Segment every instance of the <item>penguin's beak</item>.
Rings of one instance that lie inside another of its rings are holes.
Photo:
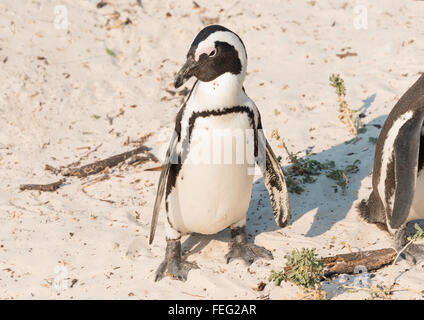
[[[189,56],[186,61],[185,63],[178,73],[175,79],[174,86],[175,88],[179,88],[182,85],[190,78],[194,75],[194,73],[195,69],[200,65],[192,58],[194,57]]]

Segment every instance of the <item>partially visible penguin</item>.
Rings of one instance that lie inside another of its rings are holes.
[[[409,221],[424,219],[424,172],[423,168],[424,160],[424,132],[423,128],[424,112],[424,74],[416,82],[401,98],[393,108],[385,122],[376,144],[372,182],[373,189],[367,201],[363,200],[359,205],[360,215],[367,221],[378,225],[392,235],[395,243],[395,249],[399,251],[407,242],[406,228]],[[418,258],[422,258],[424,251],[421,246],[413,244],[407,248],[403,257],[415,264]]]
[[[272,259],[271,252],[248,241],[245,228],[253,181],[255,161],[263,171],[264,183],[268,190],[275,218],[278,226],[283,227],[288,223],[290,216],[290,209],[287,189],[282,170],[262,131],[261,117],[256,105],[246,94],[243,85],[247,67],[247,53],[240,37],[228,29],[218,25],[212,25],[201,30],[194,40],[188,52],[186,62],[176,76],[175,87],[179,87],[193,75],[197,79],[186,101],[177,114],[174,133],[171,139],[159,180],[157,194],[153,212],[149,244],[153,241],[161,202],[164,195],[166,215],[165,226],[167,244],[165,258],[156,271],[155,281],[162,279],[165,274],[175,279],[186,281],[189,270],[198,266],[194,263],[186,261],[181,254],[181,236],[189,233],[214,234],[228,227],[231,231],[231,239],[229,243],[229,252],[225,255],[227,263],[233,259],[242,259],[248,264],[259,258]],[[228,161],[222,160],[219,148],[209,148],[212,139],[219,138],[219,132],[239,133],[242,140],[240,144],[232,145],[228,154],[223,155]],[[196,163],[191,157],[210,152],[209,161]],[[238,147],[245,151],[245,158],[239,159]],[[254,161],[247,161],[248,157]]]

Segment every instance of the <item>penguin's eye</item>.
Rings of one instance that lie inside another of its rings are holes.
[[[216,54],[216,50],[212,50],[209,54],[209,57],[214,57]]]

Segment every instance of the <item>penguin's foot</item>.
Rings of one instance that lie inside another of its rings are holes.
[[[411,244],[401,253],[400,257],[404,259],[412,265],[414,265],[419,261],[423,260],[424,258],[424,248],[420,245],[415,244]]]
[[[181,259],[173,258],[168,260],[166,259],[161,263],[156,272],[155,281],[159,281],[166,275],[170,277],[174,280],[179,280],[185,282],[187,279],[188,272],[192,269],[197,269],[199,268],[195,262],[190,262],[184,261]]]
[[[192,269],[197,269],[199,268],[195,262],[188,262],[183,260],[181,254],[181,244],[180,240],[167,240],[166,254],[163,262],[161,263],[156,272],[155,281],[159,281],[166,275],[170,277],[175,280],[179,280],[185,282],[187,279],[188,272]]]
[[[396,251],[399,252],[404,249],[404,251],[399,256],[404,259],[413,266],[420,260],[424,259],[424,247],[421,245],[412,243],[408,245],[406,249],[403,248],[408,244],[408,237],[406,231],[406,226],[399,229],[395,234],[395,239],[394,237]]]
[[[241,259],[248,265],[252,264],[256,260],[262,258],[269,260],[273,259],[272,253],[268,250],[264,248],[249,242],[244,227],[239,228],[231,229],[231,235],[232,239],[229,243],[230,250],[225,256],[227,264],[233,259]]]

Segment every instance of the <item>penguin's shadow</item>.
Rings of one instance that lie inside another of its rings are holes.
[[[375,145],[368,138],[378,138],[381,128],[384,123],[386,116],[381,116],[365,124],[366,132],[358,135],[361,139],[355,143],[341,143],[330,148],[315,154],[310,158],[322,162],[334,161],[337,169],[343,169],[350,165],[356,160],[360,160],[358,172],[347,175],[349,181],[346,189],[343,193],[341,188],[336,181],[326,177],[325,171],[318,176],[315,182],[303,185],[304,190],[301,194],[289,193],[291,210],[291,218],[290,223],[294,223],[308,213],[314,215],[313,221],[309,229],[304,236],[313,237],[320,235],[328,231],[338,222],[344,219],[354,203],[358,200],[358,192],[361,187],[361,183],[364,178],[371,174],[373,167]],[[253,183],[252,196],[247,217],[247,231],[254,239],[258,234],[279,229],[274,219],[268,193],[262,178]],[[289,150],[295,152],[302,150]]]

